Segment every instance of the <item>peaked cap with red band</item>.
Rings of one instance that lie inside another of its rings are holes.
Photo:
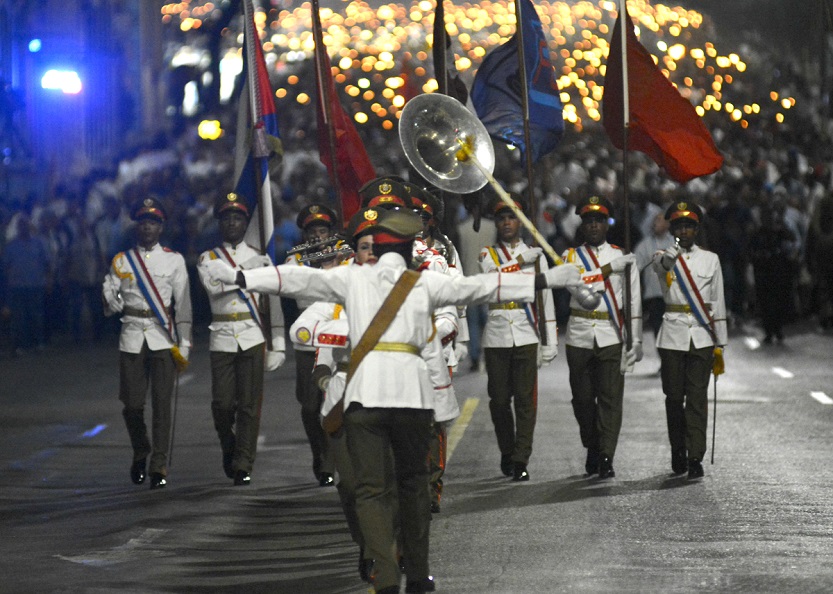
[[[318,224],[327,226],[331,228],[334,227],[337,220],[337,217],[334,211],[326,206],[319,204],[311,204],[299,212],[296,221],[297,226],[302,230],[306,229],[309,225]]]
[[[577,204],[575,213],[581,216],[594,214],[598,213],[608,217],[613,217],[614,209],[612,204],[607,198],[595,196],[590,196]]]
[[[672,204],[667,210],[664,217],[672,223],[683,220],[689,220],[699,224],[703,217],[702,209],[697,205],[690,202],[681,201]]]
[[[214,218],[220,218],[223,213],[228,212],[242,212],[248,219],[250,216],[250,211],[243,197],[233,192],[230,192],[221,198],[215,203],[214,210]]]
[[[137,221],[144,219],[152,219],[164,223],[167,217],[166,213],[161,203],[157,198],[149,197],[141,201],[134,209],[131,214],[132,220]]]

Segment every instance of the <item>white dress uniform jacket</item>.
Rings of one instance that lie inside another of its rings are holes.
[[[341,306],[333,303],[315,302],[302,313],[290,329],[290,336],[293,343],[317,347],[316,365],[325,365],[334,371],[322,405],[321,414],[325,417],[343,395],[347,375],[345,371],[335,371],[340,363],[349,363],[350,344],[348,339],[349,327],[346,317],[341,310]],[[434,393],[434,414],[436,422],[447,422],[456,419],[460,413],[448,368],[443,355],[443,348],[436,333],[434,339],[426,345],[421,354],[427,365]]]
[[[663,322],[657,337],[656,346],[664,349],[688,351],[692,342],[695,348],[726,345],[728,341],[722,272],[718,256],[695,245],[689,251],[681,250],[680,257],[684,258],[703,300],[711,310],[714,321],[718,344],[715,345],[708,331],[700,324],[692,313],[665,311]],[[654,256],[653,267],[659,278],[666,304],[686,306],[688,303],[677,280],[675,271],[666,271],[661,264],[662,252]]]
[[[291,265],[245,271],[246,284],[251,290],[272,292],[291,297],[299,295],[343,304],[348,315],[350,342],[357,342],[364,333],[395,283],[406,270],[405,260],[393,252],[384,254],[374,266],[342,266],[326,271]],[[469,277],[450,277],[430,271],[424,271],[380,341],[392,343],[407,343],[421,351],[433,332],[430,313],[445,305],[505,300],[530,301],[534,296],[534,274],[500,274]],[[345,408],[355,401],[367,407],[434,409],[433,388],[424,359],[417,354],[374,350],[370,352],[355,373],[345,395]]]
[[[487,348],[505,348],[539,343],[537,331],[530,321],[523,306],[513,309],[490,309],[482,340],[482,347]],[[499,267],[488,248],[482,248],[479,258],[481,269],[484,273],[498,272],[515,274],[522,272],[516,257],[530,249],[521,239],[514,247],[500,241],[493,247],[501,262]],[[546,318],[547,345],[542,350],[542,357],[545,362],[556,358],[558,344],[556,320],[551,290],[547,289],[543,291],[544,303],[544,311]],[[548,269],[546,258],[540,258],[542,273]],[[504,251],[509,255],[508,260]],[[527,270],[533,270],[530,266]]]
[[[315,300],[307,298],[305,296],[301,296],[295,299],[299,313],[302,312],[310,306]],[[300,261],[302,254],[299,253],[288,256],[285,262],[286,265],[293,265],[301,267],[309,267]],[[301,351],[313,351],[316,349],[300,344],[293,344],[293,349]]]
[[[239,349],[246,350],[265,341],[261,328],[254,319],[213,321],[209,326],[211,332],[209,347],[211,351],[233,353]],[[211,251],[205,251],[200,256],[197,268],[200,279],[208,294],[212,314],[216,316],[231,317],[239,313],[247,317],[252,313],[239,294],[240,288],[231,287],[211,279],[206,269],[206,263],[217,256]],[[279,297],[269,296],[270,321],[273,351],[284,351],[285,347],[283,315]],[[235,264],[235,270],[241,270],[240,265],[260,255],[258,251],[243,242],[235,246],[225,241],[222,245]],[[257,307],[258,295],[243,290]]]
[[[616,325],[616,314],[608,310],[607,302],[603,298],[594,311],[608,313],[608,319],[595,319],[571,314],[568,324],[566,339],[567,345],[588,349],[594,348],[594,343],[600,347],[607,347],[621,342]],[[640,280],[638,272],[635,267],[630,276],[631,298],[631,328],[633,340],[638,342],[642,341],[642,304],[640,290]],[[623,255],[625,251],[604,241],[599,247],[585,245],[595,256],[600,267]],[[610,274],[609,279],[619,309],[624,311],[624,274]],[[562,255],[563,261],[581,265],[581,272],[584,277],[586,273],[601,275],[601,269],[586,270],[575,249],[569,249]],[[576,298],[574,290],[570,289],[571,294],[570,309],[584,310]]]
[[[191,347],[192,315],[189,282],[184,259],[180,254],[158,244],[149,249],[136,248],[166,308],[173,308],[179,347]],[[165,328],[161,326],[156,317],[139,317],[125,313],[122,318],[119,346],[120,351],[136,354],[140,352],[145,341],[151,351],[170,349],[174,344]],[[120,295],[126,309],[145,312],[150,310],[150,304],[146,301],[124,252],[120,252],[113,259],[110,269],[102,285],[106,304]]]

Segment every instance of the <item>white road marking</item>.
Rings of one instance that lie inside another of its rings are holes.
[[[473,414],[479,403],[479,399],[475,398],[468,398],[465,402],[460,415],[456,420],[448,433],[448,437],[446,462],[450,461],[452,455],[454,450],[461,439],[473,416]]]
[[[786,379],[790,379],[794,378],[794,374],[786,369],[779,367],[773,367],[771,370],[772,372],[782,378]]]
[[[833,400],[823,392],[818,391],[814,391],[809,394],[819,402],[823,404],[829,405],[833,404]]]
[[[91,566],[107,566],[122,563],[136,558],[136,552],[140,549],[146,548],[145,554],[156,556],[162,552],[154,552],[150,546],[168,532],[168,529],[145,529],[140,536],[131,539],[126,543],[109,550],[95,551],[86,555],[76,555],[70,556],[56,555],[57,558],[74,563]]]
[[[754,337],[748,336],[744,338],[744,342],[750,350],[755,350],[761,347],[761,343]]]

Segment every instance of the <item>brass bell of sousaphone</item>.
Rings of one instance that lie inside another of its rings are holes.
[[[492,173],[495,163],[495,154],[491,139],[481,121],[456,99],[443,94],[422,94],[408,101],[400,115],[399,126],[399,137],[406,157],[410,163],[425,180],[443,190],[461,194],[474,192],[487,184],[488,179],[479,168],[461,152],[463,142],[485,170]]]

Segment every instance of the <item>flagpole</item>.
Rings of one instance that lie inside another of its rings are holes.
[[[314,52],[317,77],[318,98],[327,129],[328,141],[328,148],[332,165],[330,171],[331,182],[335,193],[336,211],[341,225],[345,226],[341,189],[338,174],[338,163],[336,141],[336,135],[331,108],[330,86],[324,82],[325,69],[327,76],[331,76],[331,70],[323,41],[323,35],[320,16],[319,0],[312,0],[313,14],[313,34],[315,46]]]
[[[521,102],[523,119],[524,141],[525,148],[524,152],[527,183],[527,192],[530,214],[533,218],[537,218],[537,203],[534,184],[534,174],[529,116],[529,108],[528,85],[526,69],[521,0],[515,0],[516,28],[515,40],[517,44],[519,69],[519,81],[521,93]],[[546,330],[546,317],[544,306],[543,291],[536,291],[535,306],[538,319],[538,332],[541,346],[548,345]],[[540,263],[536,260],[535,267],[536,273],[540,272]],[[533,236],[533,246],[539,245],[537,241]]]
[[[438,87],[438,93],[445,95],[449,95],[448,90],[448,82],[446,64],[447,55],[446,52],[446,30],[444,20],[444,0],[436,0],[434,16],[435,20],[433,34],[433,52],[435,75]],[[445,206],[446,198],[446,194],[443,189],[437,188],[439,195],[440,202]],[[443,208],[444,218],[447,210]],[[441,224],[445,221],[439,221]],[[437,37],[439,33],[439,40]]]
[[[261,121],[263,111],[260,102],[257,79],[257,64],[254,43],[260,43],[254,23],[254,9],[252,0],[245,0],[243,4],[244,20],[244,37],[246,41],[247,70],[250,106],[250,116],[252,124],[251,154],[254,161],[253,173],[254,179],[254,187],[257,193],[258,229],[261,251],[266,254],[268,242],[271,238],[266,237],[265,205],[267,199],[271,203],[271,188],[268,171],[268,160],[269,150],[266,139],[266,132]],[[262,325],[267,350],[272,350],[273,344],[270,301],[265,295],[260,295],[259,305],[265,321]],[[261,173],[265,167],[268,172],[265,184],[261,179]],[[271,207],[267,210],[271,214]]]
[[[626,253],[631,252],[630,213],[629,198],[629,174],[628,141],[630,120],[627,48],[626,19],[628,27],[632,26],[627,9],[627,0],[620,0],[619,16],[620,22],[620,36],[622,60],[623,110],[623,149],[622,153],[623,165],[623,208],[624,240]],[[624,298],[625,346],[626,351],[630,351],[633,345],[633,340],[631,324],[632,317],[631,304],[632,297],[631,292],[631,275],[635,273],[629,263],[625,269],[623,290]]]

